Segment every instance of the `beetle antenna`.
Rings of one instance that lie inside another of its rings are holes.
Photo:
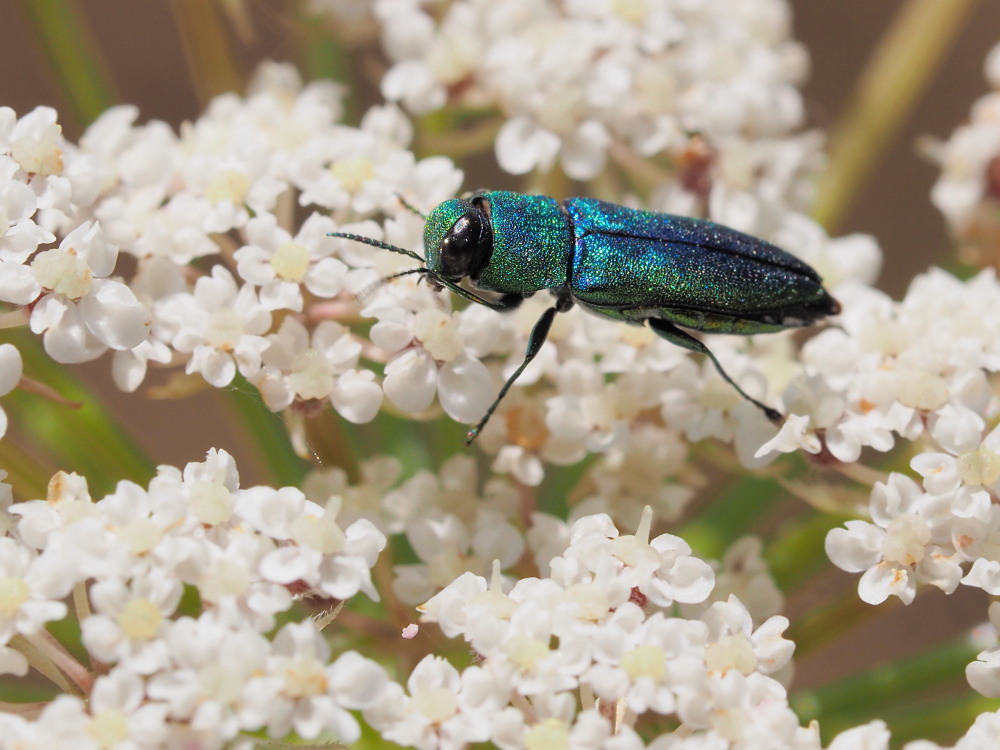
[[[407,210],[425,220],[428,217],[421,211],[405,199],[402,194],[397,192],[395,196],[403,206]]]
[[[400,277],[416,274],[427,274],[431,272],[425,267],[415,268],[393,274],[382,278],[361,290],[356,296],[356,300],[360,301],[384,285]]]
[[[342,238],[361,243],[407,256],[424,264],[424,258],[410,250],[368,237],[351,233],[335,232],[329,232],[326,236]]]

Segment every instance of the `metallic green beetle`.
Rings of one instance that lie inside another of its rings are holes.
[[[330,234],[410,256],[425,266],[401,274],[422,273],[435,288],[447,288],[459,296],[498,311],[511,310],[537,291],[548,289],[556,301],[537,321],[530,335],[523,362],[508,379],[480,422],[469,431],[466,445],[475,440],[507,392],[542,347],[555,316],[577,304],[595,314],[638,326],[647,321],[654,333],[676,345],[707,355],[723,378],[774,422],[783,415],[748,395],[727,374],[711,350],[681,328],[707,333],[749,335],[805,326],[840,311],[840,304],[824,290],[820,276],[807,264],[765,241],[705,220],[629,208],[591,198],[558,199],[495,190],[441,203],[425,217],[424,242],[426,256],[367,237],[342,233]],[[484,291],[498,294],[490,299],[479,294]],[[471,290],[459,285],[468,278]]]

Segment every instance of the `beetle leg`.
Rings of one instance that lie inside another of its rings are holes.
[[[767,418],[773,422],[779,422],[783,420],[783,415],[775,409],[767,406],[749,395],[727,374],[714,354],[706,347],[704,343],[667,321],[659,318],[649,318],[648,322],[651,328],[657,335],[671,343],[686,349],[706,355],[711,361],[720,375],[744,398],[761,409]]]
[[[490,300],[480,296],[464,288],[455,282],[429,273],[428,278],[434,283],[447,288],[457,295],[471,302],[483,305],[493,310],[500,312],[512,310],[518,306],[524,299],[523,295],[515,294],[505,294],[495,300]]]
[[[475,440],[513,384],[539,352],[546,339],[555,315],[562,310],[558,302],[556,305],[546,310],[538,320],[531,331],[526,349],[525,358],[521,364],[507,380],[501,389],[498,395],[478,424],[469,431],[465,443],[466,447],[471,445]]]
[[[402,206],[410,212],[425,220],[427,219],[427,215],[421,211],[412,204],[407,201],[401,193],[397,191],[398,192],[393,193]]]

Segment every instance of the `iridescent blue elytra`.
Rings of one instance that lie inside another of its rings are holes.
[[[702,332],[748,335],[806,326],[841,309],[823,287],[821,278],[809,265],[769,243],[709,221],[629,208],[590,198],[557,199],[496,190],[444,202],[425,217],[424,243],[426,257],[370,238],[341,233],[332,234],[400,253],[424,262],[424,266],[405,273],[422,273],[436,287],[445,287],[464,298],[499,311],[511,310],[537,291],[548,289],[555,299],[531,331],[524,361],[506,382],[480,422],[469,433],[467,444],[476,438],[508,390],[543,345],[555,315],[578,304],[592,313],[632,324],[647,323],[657,335],[677,345],[707,355],[725,380],[775,422],[782,414],[749,396],[732,380],[706,345],[681,328]],[[498,296],[484,297],[478,292],[491,292]],[[471,289],[460,285],[466,278]]]

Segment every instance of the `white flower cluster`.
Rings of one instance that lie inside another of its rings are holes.
[[[109,277],[116,264],[118,249],[109,243],[99,226],[85,221],[66,233],[58,247],[35,251],[56,239],[51,230],[67,224],[98,192],[102,175],[94,157],[70,158],[53,110],[41,107],[19,120],[9,108],[0,108],[0,301],[30,307],[30,330],[42,335],[47,353],[59,362],[80,362],[94,359],[109,348],[121,351],[140,345],[148,335],[151,316],[129,287]]]
[[[6,185],[10,228],[0,248],[0,300],[23,306],[52,356],[62,362],[85,361],[113,348],[113,375],[118,387],[131,392],[143,384],[149,365],[184,369],[217,387],[227,386],[238,372],[257,386],[270,409],[310,412],[327,403],[349,422],[367,422],[385,407],[416,415],[433,415],[435,402],[454,420],[472,424],[482,416],[506,374],[522,360],[525,342],[545,303],[531,299],[514,314],[502,316],[476,304],[455,313],[445,307],[451,300],[405,278],[375,287],[379,279],[414,265],[401,256],[325,235],[332,229],[352,231],[409,248],[420,247],[421,220],[401,206],[397,195],[428,208],[455,194],[462,174],[443,156],[418,161],[408,149],[411,126],[393,107],[374,108],[357,128],[341,125],[339,89],[331,83],[302,84],[290,66],[264,65],[246,99],[230,94],[215,99],[203,116],[176,134],[159,121],[136,126],[136,109],[122,106],[105,113],[74,146],[63,141],[51,110],[40,109],[18,120],[9,112]],[[532,486],[542,482],[546,463],[570,464],[593,452],[607,454],[588,513],[607,510],[606,499],[625,496],[633,522],[642,506],[654,501],[662,518],[677,517],[690,494],[681,483],[662,486],[685,464],[685,441],[712,437],[734,443],[747,464],[773,428],[707,365],[701,366],[648,330],[597,319],[575,310],[557,319],[545,348],[519,381],[504,403],[479,442],[496,457],[493,468]],[[846,283],[871,281],[878,264],[877,248],[863,239],[830,240],[813,222],[786,212],[776,227],[777,238],[822,271],[836,295]],[[711,345],[727,368],[751,392],[766,399],[797,371],[786,336],[763,338],[754,360],[741,353],[747,343],[724,337]],[[113,276],[120,252],[131,255],[136,267],[127,285]],[[13,358],[6,359],[4,383],[21,377]]]
[[[382,80],[382,94],[419,114],[439,109],[499,110],[504,120],[496,139],[496,157],[503,170],[516,174],[548,169],[557,161],[569,177],[586,181],[601,172],[607,159],[640,161],[664,153],[681,176],[670,189],[702,201],[720,185],[714,200],[750,201],[761,212],[805,206],[811,191],[806,177],[820,164],[819,140],[814,134],[796,134],[803,121],[803,101],[796,87],[809,65],[804,49],[790,37],[790,9],[784,0],[743,0],[733,3],[693,3],[686,0],[562,0],[454,1],[442,4],[416,0],[374,0],[385,51],[394,64]]]
[[[290,610],[298,593],[341,602],[361,592],[377,599],[369,573],[387,539],[369,522],[360,519],[343,528],[336,522],[336,500],[323,507],[309,501],[295,488],[241,487],[232,457],[212,450],[204,462],[189,464],[183,471],[163,466],[147,488],[122,481],[113,493],[93,502],[82,477],[58,473],[51,481],[47,498],[10,505],[2,523],[8,534],[0,538],[0,663],[3,672],[24,675],[29,667],[22,649],[66,667],[58,644],[45,632],[45,624],[65,617],[71,592],[84,646],[92,662],[106,666],[89,689],[90,701],[66,694],[51,702],[33,722],[12,713],[0,713],[0,746],[77,744],[80,737],[91,736],[99,747],[167,747],[196,741],[200,747],[218,747],[245,732],[263,729],[279,738],[292,730],[305,739],[331,734],[347,742],[357,739],[360,729],[349,711],[372,706],[384,690],[387,678],[380,665],[349,651],[331,658],[330,646],[313,621],[284,623],[273,635],[277,616]]]
[[[937,269],[916,279],[902,302],[894,303],[870,289],[855,299],[843,316],[843,330],[826,330],[804,348],[804,360],[816,372],[792,387],[794,416],[767,448],[829,452],[836,460],[856,462],[863,447],[889,451],[898,436],[922,446],[909,465],[923,482],[897,472],[875,485],[868,502],[867,520],[854,520],[829,533],[825,548],[834,565],[861,575],[858,588],[862,601],[877,605],[893,595],[910,604],[920,586],[930,584],[950,594],[961,584],[980,588],[993,597],[1000,593],[1000,515],[995,499],[1000,491],[1000,400],[989,381],[1000,368],[1000,338],[995,327],[985,321],[1000,320],[1000,283],[990,269],[965,282]],[[986,695],[1000,696],[1000,664],[970,666],[970,683]]]
[[[88,695],[86,702],[67,691],[28,716],[0,712],[0,747],[79,745],[83,737],[95,747],[238,747],[252,731],[274,737],[358,739],[357,711],[385,738],[409,747],[457,749],[481,741],[502,748],[583,747],[613,750],[724,747],[820,749],[817,723],[803,727],[787,702],[793,644],[782,636],[789,622],[782,616],[754,616],[730,590],[761,590],[760,546],[749,542],[728,562],[724,585],[681,539],[668,533],[649,539],[652,511],[646,508],[635,534],[621,534],[607,515],[585,516],[572,525],[539,515],[528,537],[542,577],[506,580],[496,559],[490,578],[468,572],[457,575],[418,609],[449,638],[462,638],[476,654],[476,664],[459,668],[433,653],[423,657],[400,685],[379,665],[351,651],[335,654],[314,621],[288,622],[286,613],[301,593],[342,601],[360,591],[373,594],[369,572],[387,539],[366,519],[341,527],[334,517],[342,507],[373,500],[387,507],[413,488],[375,488],[375,474],[393,473],[382,458],[365,469],[370,480],[348,486],[323,509],[293,489],[241,488],[230,456],[212,450],[206,460],[179,470],[163,466],[147,489],[123,481],[112,494],[92,502],[84,480],[74,475],[55,475],[46,499],[13,504],[4,487],[0,567],[0,668],[24,676],[28,656],[36,666],[49,660]],[[72,659],[44,628],[67,616],[70,593],[89,660],[103,666],[96,677]],[[889,732],[877,721],[835,737],[830,750],[857,747],[888,748]],[[997,741],[998,715],[983,714],[957,747],[982,747]],[[437,488],[458,502],[471,478],[465,456],[455,467],[459,485]],[[498,499],[488,508],[466,512],[496,524]],[[412,625],[402,634],[408,650],[423,642]],[[935,745],[912,742],[906,750],[927,750]]]
[[[929,155],[940,165],[941,173],[931,192],[932,201],[945,217],[967,260],[978,265],[998,265],[1000,229],[997,217],[1000,206],[1000,43],[988,53],[985,65],[986,78],[993,91],[975,102],[969,114],[969,120],[954,131],[947,141],[929,143]]]
[[[571,311],[556,318],[547,342],[479,439],[499,475],[480,485],[475,458],[465,454],[402,481],[396,458],[371,458],[353,485],[337,468],[313,473],[302,489],[240,488],[232,458],[220,451],[182,471],[163,466],[146,490],[127,481],[95,503],[78,476],[57,474],[45,499],[11,505],[7,487],[0,499],[0,672],[23,675],[35,657],[89,697],[60,696],[33,719],[0,713],[0,744],[78,745],[82,735],[101,747],[221,746],[249,733],[355,741],[358,710],[386,739],[421,748],[459,748],[486,740],[501,748],[819,748],[818,726],[801,727],[784,692],[792,664],[781,597],[752,537],[733,545],[715,572],[674,535],[649,539],[651,517],[679,519],[704,477],[689,444],[707,437],[733,443],[741,462],[753,466],[800,449],[825,462],[857,463],[864,450],[889,451],[899,439],[921,442],[910,467],[922,481],[895,472],[871,491],[866,516],[829,533],[825,550],[838,567],[860,574],[859,596],[873,605],[895,595],[908,604],[923,583],[951,592],[963,583],[1000,596],[1000,403],[991,380],[1000,369],[1000,283],[989,270],[966,282],[938,270],[919,277],[898,304],[870,287],[880,265],[878,249],[867,237],[830,238],[800,210],[818,157],[815,136],[799,133],[804,52],[789,37],[788,4],[780,0],[693,3],[688,0],[370,0],[314,0],[316,13],[375,13],[392,66],[382,84],[386,96],[421,114],[445,106],[502,113],[495,147],[500,165],[515,175],[559,165],[575,180],[596,177],[612,161],[632,178],[655,156],[650,206],[712,218],[773,240],[816,267],[845,313],[798,352],[791,333],[756,338],[706,337],[713,352],[748,392],[791,415],[778,431],[713,370],[650,332]],[[59,362],[82,363],[112,350],[115,383],[128,392],[142,386],[150,365],[180,369],[222,388],[240,374],[257,387],[269,408],[306,414],[328,403],[348,422],[368,422],[383,409],[474,424],[524,355],[525,341],[547,303],[538,296],[505,317],[477,304],[458,311],[414,276],[379,283],[414,261],[326,234],[348,231],[419,251],[422,223],[398,198],[425,210],[457,193],[463,176],[447,157],[415,158],[410,123],[393,105],[370,109],[357,128],[341,124],[341,90],[331,83],[304,84],[289,66],[265,65],[246,96],[224,95],[178,133],[123,106],[106,112],[75,145],[64,141],[53,110],[0,111],[0,296]],[[460,669],[437,655],[425,656],[403,686],[353,651],[334,655],[315,622],[285,623],[298,595],[343,602],[360,592],[378,600],[370,572],[389,535],[404,535],[414,557],[379,579],[395,614],[418,602],[426,620],[472,647],[477,663]],[[934,197],[962,238],[987,239],[1000,176],[1000,94],[979,102],[971,123],[939,151],[945,170]],[[597,453],[573,491],[568,520],[535,511],[526,499],[551,465],[571,465]],[[97,679],[61,650],[45,625],[66,618],[70,596]],[[968,665],[968,681],[984,695],[1000,697],[1000,646]],[[886,726],[876,721],[835,738],[830,748],[888,747]],[[987,747],[1000,741],[999,715],[984,714],[957,747]],[[22,380],[21,354],[0,343],[0,396]],[[1000,87],[1000,46],[987,62],[991,81]],[[989,615],[1000,630],[1000,604]]]
[[[454,195],[462,176],[444,157],[417,161],[407,147],[412,130],[400,113],[391,107],[373,109],[358,128],[339,125],[339,88],[329,83],[302,84],[292,67],[265,65],[246,100],[233,94],[216,98],[203,117],[175,134],[160,121],[135,126],[136,108],[119,106],[101,116],[75,146],[64,141],[53,110],[42,107],[19,119],[8,109],[0,110],[0,300],[29,310],[31,330],[44,335],[45,350],[58,362],[83,362],[115,349],[113,372],[118,387],[132,392],[143,383],[149,363],[184,367],[218,388],[229,384],[237,371],[257,384],[269,406],[278,411],[294,403],[330,402],[347,419],[360,423],[374,418],[384,394],[374,372],[360,364],[364,342],[339,320],[357,320],[353,296],[399,265],[400,259],[347,247],[325,236],[348,220],[400,211],[396,193],[406,193],[434,203]],[[420,225],[414,216],[389,225],[395,241],[418,247]],[[120,252],[132,254],[138,266],[127,285],[113,277]],[[459,362],[448,374],[463,384],[469,356],[453,350]],[[20,378],[18,363],[5,355],[3,385]],[[406,292],[425,301],[414,309],[435,307],[427,289]],[[188,265],[200,259],[215,263],[207,273]],[[353,228],[380,236],[382,228],[367,223]],[[407,393],[406,384],[389,380],[391,393]],[[392,353],[409,342],[396,333]],[[463,419],[471,422],[478,414],[459,408]],[[401,398],[412,412],[427,407]],[[372,350],[368,355],[384,362],[388,353]],[[475,371],[487,391],[485,369]],[[299,222],[299,206],[309,210]],[[425,319],[423,331],[436,324]]]
[[[568,548],[551,562],[549,578],[522,578],[506,591],[497,565],[490,581],[467,572],[421,607],[426,620],[437,623],[446,635],[465,639],[477,655],[477,664],[460,670],[433,656],[426,657],[410,675],[405,689],[393,684],[380,706],[364,713],[385,738],[417,748],[455,748],[486,740],[501,748],[560,747],[624,748],[671,747],[681,737],[668,734],[646,746],[632,727],[646,719],[674,717],[684,723],[683,737],[695,744],[720,742],[737,735],[767,734],[771,747],[818,747],[815,729],[802,729],[787,704],[784,687],[771,676],[789,663],[794,644],[781,637],[788,620],[774,616],[755,629],[748,612],[736,597],[709,606],[700,617],[688,619],[667,614],[675,602],[703,602],[714,588],[712,568],[692,556],[685,542],[668,534],[649,539],[651,513],[648,508],[635,535],[621,535],[606,515],[584,517],[570,528]]]
[[[841,462],[857,462],[864,447],[886,452],[895,445],[896,436],[912,441],[923,436],[945,451],[958,455],[979,443],[981,432],[996,413],[998,403],[988,377],[1000,369],[1000,334],[989,321],[1000,320],[1000,283],[989,269],[964,282],[941,270],[934,269],[914,279],[902,302],[894,302],[885,294],[870,288],[850,290],[838,328],[827,329],[808,342],[801,353],[805,369],[789,386],[783,399],[791,415],[773,440],[761,447],[759,452],[804,450],[816,455],[824,450]]]
[[[630,481],[622,479],[597,487],[608,466],[600,460],[569,494],[584,498],[570,511],[568,520],[545,512],[534,511],[528,520],[523,517],[523,496],[508,478],[493,476],[481,484],[475,458],[462,453],[445,460],[435,471],[421,470],[401,482],[402,469],[397,459],[385,456],[375,457],[360,464],[361,481],[350,483],[342,469],[332,468],[312,471],[303,484],[306,498],[320,504],[330,497],[340,498],[338,517],[345,524],[355,519],[369,519],[386,535],[404,535],[417,561],[394,566],[393,592],[400,601],[413,606],[425,601],[466,573],[486,578],[497,563],[502,571],[514,570],[529,552],[539,573],[548,576],[551,559],[562,554],[570,543],[570,524],[588,515],[607,515],[622,527],[639,525],[652,508],[635,508],[639,497],[650,496],[669,512],[678,512],[683,503],[676,498],[662,499],[663,495],[682,494],[685,501],[693,490],[649,480],[647,471]],[[763,558],[763,546],[756,537],[746,537],[734,543],[716,567],[716,585],[708,599],[683,606],[686,615],[699,615],[707,605],[736,593],[758,623],[781,611],[783,599]],[[613,500],[619,490],[626,507],[618,507]]]

